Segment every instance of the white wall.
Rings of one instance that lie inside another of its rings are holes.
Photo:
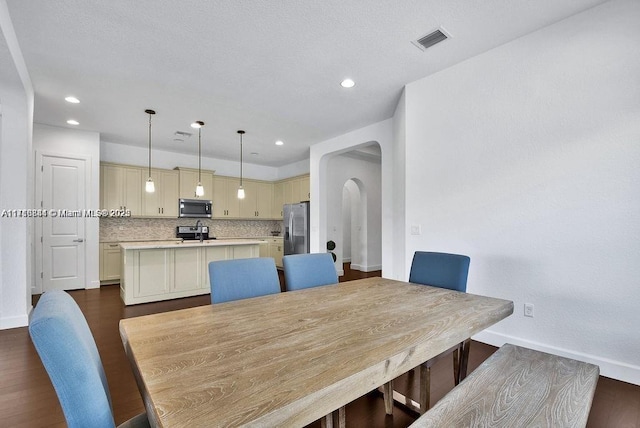
[[[99,133],[51,126],[39,124],[34,124],[33,138],[34,160],[34,165],[39,168],[42,155],[65,155],[86,157],[90,158],[90,164],[86,166],[90,176],[90,185],[89,194],[86,200],[86,209],[100,209],[100,172],[99,168],[100,156],[100,142]],[[86,276],[86,288],[99,288],[99,218],[85,218],[86,264],[85,268]],[[41,284],[37,279],[39,275],[36,275],[36,282],[33,293],[42,293]],[[41,260],[35,259],[34,273],[39,272]],[[40,234],[36,233],[34,237],[34,245],[39,245]],[[41,232],[40,225],[36,225],[35,230]],[[35,201],[35,206],[39,206],[39,201]]]
[[[352,192],[358,192],[356,184],[351,180],[344,184],[346,185],[343,187],[342,204],[342,232],[343,252],[342,256],[343,262],[352,262],[352,254],[351,250],[352,246],[352,228],[355,223],[352,219],[352,205],[356,204],[353,199],[357,196]]]
[[[31,202],[33,197],[31,156],[33,108],[33,88],[18,44],[5,0],[0,0],[0,28],[5,39],[0,39],[0,64],[2,64],[0,84],[0,102],[2,109],[0,132],[0,209],[15,210],[33,208]],[[32,279],[30,270],[31,260],[32,222],[24,217],[14,218],[0,217],[0,330],[27,325],[29,313],[31,309],[30,288]]]
[[[309,174],[310,170],[310,165],[309,158],[301,161],[295,162],[278,168],[278,175],[277,173],[278,180],[306,174]]]
[[[103,141],[101,141],[101,161],[142,166],[148,166],[148,148],[135,147]],[[279,168],[259,165],[243,162],[243,177],[253,179],[272,181],[308,173],[308,160],[306,160]],[[177,166],[193,168],[198,168],[198,156],[194,155],[159,150],[152,148],[152,167],[157,168],[172,169]],[[214,170],[216,175],[238,177],[240,173],[240,162],[217,159],[202,156],[202,169]]]
[[[352,247],[351,257],[357,260],[356,270],[371,271],[381,269],[381,186],[381,164],[342,155],[337,155],[328,158],[325,183],[327,192],[326,206],[327,210],[327,240],[333,240],[336,244],[337,268],[341,271],[344,251],[343,190],[348,180],[353,180],[358,184],[361,206],[352,210],[351,214],[356,221],[357,236],[361,237],[359,244]]]
[[[640,24],[640,2],[632,0],[613,0],[406,86],[406,124],[407,226],[422,225],[422,236],[407,235],[407,256],[417,250],[432,250],[468,254],[471,258],[468,292],[514,300],[515,314],[477,337],[495,345],[508,341],[600,364],[602,375],[640,384],[640,284]],[[524,302],[535,304],[535,318],[523,317]],[[406,257],[405,273],[409,269],[410,257]]]
[[[350,151],[357,147],[376,142],[380,145],[382,155],[381,178],[381,217],[382,275],[389,278],[393,278],[395,274],[405,267],[394,265],[393,254],[400,242],[393,237],[393,226],[395,219],[404,207],[394,207],[392,195],[396,191],[403,191],[395,185],[393,172],[394,156],[393,125],[392,120],[388,119],[317,144],[312,146],[310,152],[310,180],[311,200],[317,202],[311,204],[311,252],[320,252],[325,250],[328,233],[328,211],[332,209],[329,203],[331,186],[327,184],[331,178],[328,169],[328,163],[333,156]],[[340,187],[338,194],[343,194]]]
[[[399,101],[396,107],[393,118],[393,154],[392,177],[387,177],[383,176],[383,180],[393,180],[394,184],[391,199],[394,215],[392,220],[388,226],[393,237],[394,247],[393,252],[389,255],[395,267],[393,271],[392,279],[407,280],[409,275],[405,275],[406,257],[406,212],[405,208],[406,200],[406,185],[407,181],[406,170],[406,91],[403,90]],[[383,220],[383,228],[386,224]],[[386,272],[383,265],[383,273]]]

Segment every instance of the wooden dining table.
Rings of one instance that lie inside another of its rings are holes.
[[[303,426],[323,417],[514,313],[512,301],[381,278],[369,278],[320,287],[121,320],[120,333],[137,380],[151,425],[160,427]]]

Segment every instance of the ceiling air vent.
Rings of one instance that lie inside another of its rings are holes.
[[[416,46],[423,51],[430,47],[447,39],[450,37],[442,28],[440,28],[412,42]]]
[[[192,134],[187,132],[181,131],[176,131],[174,134],[173,142],[183,142],[187,139],[192,136]]]

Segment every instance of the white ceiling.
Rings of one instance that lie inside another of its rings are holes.
[[[196,132],[188,125],[196,120],[203,120],[203,154],[216,158],[239,160],[237,129],[245,129],[245,153],[257,152],[250,162],[270,166],[280,166],[306,158],[312,144],[391,117],[404,85],[595,5],[603,0],[325,0],[319,1],[275,0],[7,0],[9,11],[35,90],[35,122],[64,127],[68,118],[78,119],[80,128],[100,132],[102,141],[147,147],[148,107],[157,111],[153,124],[154,148],[197,154]],[[452,37],[424,52],[410,42],[442,26]],[[175,130],[195,133],[181,144],[173,141]],[[346,90],[338,84],[345,76],[356,80],[356,87]],[[83,102],[71,106],[63,100],[66,95],[75,95]],[[285,146],[274,146],[276,139],[283,139]]]

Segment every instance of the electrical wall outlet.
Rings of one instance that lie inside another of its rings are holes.
[[[524,306],[524,316],[527,317],[534,317],[534,305],[531,303],[525,303]]]

